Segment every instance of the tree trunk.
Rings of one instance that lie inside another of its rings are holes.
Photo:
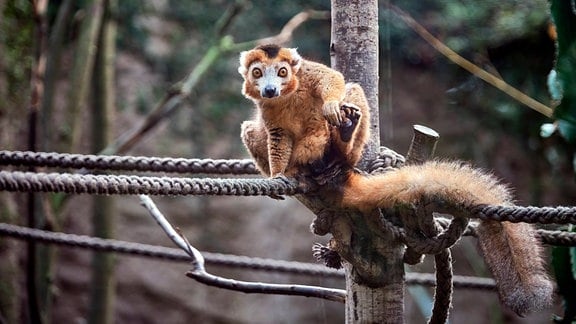
[[[88,94],[91,76],[93,69],[95,56],[97,49],[98,33],[101,27],[105,0],[94,0],[88,2],[85,8],[85,15],[81,30],[80,36],[76,50],[73,70],[72,75],[71,88],[69,94],[67,112],[67,119],[64,127],[67,129],[61,130],[67,138],[61,151],[66,152],[73,152],[77,150],[80,141],[82,120],[82,111],[81,107],[85,104]]]
[[[341,255],[345,260],[347,296],[346,303],[346,323],[403,323],[403,294],[404,288],[403,245],[389,234],[383,232],[377,220],[379,215],[364,215],[357,213],[349,213],[345,219],[341,216],[337,219],[340,224],[333,227],[351,231],[350,240],[343,244],[349,244],[348,251],[352,255]],[[379,147],[378,80],[378,2],[374,0],[332,0],[332,33],[331,54],[333,68],[342,72],[348,82],[357,82],[363,87],[371,110],[371,138],[367,146],[361,167],[376,157]],[[335,239],[339,240],[338,234],[333,232]]]
[[[111,128],[115,109],[114,64],[115,54],[116,30],[115,13],[117,4],[115,0],[107,0],[105,17],[101,28],[98,42],[99,48],[94,67],[94,74],[92,105],[92,150],[96,154],[105,148],[111,140]],[[109,253],[96,252],[93,257],[93,268],[91,303],[89,318],[89,323],[96,324],[113,323],[113,308],[115,297],[114,262],[114,255]],[[114,197],[95,195],[93,199],[93,226],[94,236],[105,238],[114,238]]]
[[[360,84],[364,89],[371,111],[370,129],[372,134],[371,139],[366,148],[364,160],[369,161],[376,157],[380,145],[379,140],[379,118],[378,91],[379,49],[378,0],[332,0],[332,25],[330,54],[333,68],[343,73],[347,82],[355,82]]]

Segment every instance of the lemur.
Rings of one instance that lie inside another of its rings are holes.
[[[242,123],[242,140],[263,174],[272,177],[286,176],[295,177],[306,174],[315,163],[329,159],[339,159],[348,165],[340,190],[341,194],[338,203],[342,208],[354,208],[366,212],[379,208],[388,209],[400,204],[412,204],[427,198],[437,198],[456,206],[473,206],[481,204],[500,205],[513,205],[512,198],[509,190],[496,179],[493,175],[459,162],[427,162],[421,165],[410,165],[379,175],[365,175],[354,170],[369,136],[369,109],[361,86],[352,83],[346,84],[342,74],[324,65],[303,59],[295,49],[280,47],[276,45],[264,45],[241,53],[239,72],[244,78],[242,93],[254,102],[257,108],[256,119]],[[520,223],[481,221],[477,229],[480,248],[497,284],[501,301],[517,313],[522,314],[539,310],[551,305],[553,286],[546,272],[540,244],[531,225]]]
[[[242,123],[242,140],[252,154],[260,171],[264,174],[273,177],[284,175],[290,177],[298,175],[304,165],[320,160],[324,155],[328,143],[333,144],[350,165],[354,165],[360,160],[363,148],[369,136],[369,116],[359,112],[369,110],[362,88],[356,83],[345,84],[343,75],[322,64],[302,59],[296,50],[271,45],[258,47],[252,51],[242,52],[240,58],[241,64],[238,70],[245,80],[242,91],[244,95],[254,101],[259,111],[255,120]]]

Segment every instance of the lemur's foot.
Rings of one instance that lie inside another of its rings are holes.
[[[405,157],[388,148],[383,146],[381,146],[379,150],[377,158],[370,162],[367,169],[370,174],[382,174],[387,172],[401,167],[405,164]]]
[[[342,260],[340,256],[336,251],[332,249],[327,245],[323,245],[319,243],[315,243],[312,248],[314,257],[320,262],[322,262],[328,267],[338,269],[342,268]]]
[[[340,136],[342,141],[347,142],[351,140],[354,131],[359,122],[361,115],[360,108],[355,105],[348,103],[341,103],[340,110],[342,118],[342,122],[339,128]]]

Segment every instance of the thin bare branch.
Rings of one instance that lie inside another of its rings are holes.
[[[145,195],[138,195],[143,206],[147,209],[150,214],[167,235],[176,245],[187,253],[191,257],[195,270],[200,270],[204,271],[205,260],[201,253],[190,245],[186,239],[175,229],[172,226],[167,220],[150,197]]]
[[[240,281],[212,275],[205,270],[204,263],[204,258],[200,251],[191,246],[186,238],[182,235],[171,225],[149,197],[144,195],[139,195],[140,200],[143,205],[172,241],[189,255],[193,264],[193,269],[185,275],[207,285],[232,290],[248,293],[276,294],[301,296],[321,298],[344,303],[346,296],[345,291],[338,289],[301,285],[280,284]]]
[[[486,71],[458,54],[435,37],[416,21],[407,13],[399,8],[388,2],[388,8],[400,18],[405,23],[434,48],[448,59],[471,73],[481,79],[505,93],[517,101],[542,114],[547,117],[552,117],[553,113],[553,109],[545,105],[532,98],[493,74]]]
[[[205,272],[193,271],[186,272],[187,276],[207,285],[247,293],[252,293],[271,294],[313,297],[325,299],[337,302],[344,303],[346,298],[346,294],[345,290],[303,285],[277,284],[241,281],[215,276]]]
[[[298,13],[294,16],[285,24],[280,33],[274,36],[270,37],[263,38],[255,41],[259,45],[272,44],[276,44],[280,45],[284,44],[288,42],[292,39],[294,31],[301,25],[305,22],[311,19],[330,19],[330,12],[326,11],[321,11],[309,10]]]

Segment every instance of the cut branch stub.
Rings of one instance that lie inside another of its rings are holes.
[[[419,125],[414,125],[413,128],[414,133],[412,141],[406,157],[407,164],[421,164],[432,157],[436,148],[436,144],[439,138],[439,134],[431,128],[425,126]]]

